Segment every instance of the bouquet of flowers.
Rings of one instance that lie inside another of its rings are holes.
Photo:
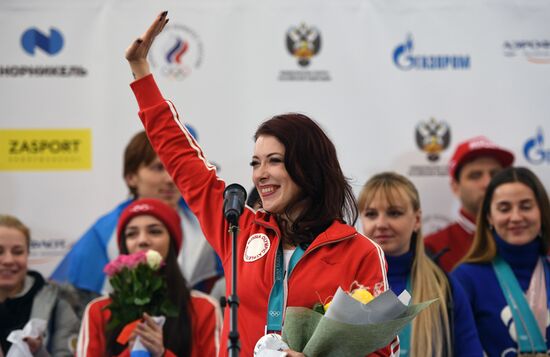
[[[316,305],[313,310],[301,307],[287,307],[286,315],[282,334],[282,338],[292,350],[301,352],[308,356],[335,356],[362,357],[388,345],[398,333],[403,328],[420,312],[437,299],[409,306],[410,296],[406,290],[398,297],[390,290],[386,291],[375,297],[364,287],[359,287],[349,292],[345,292],[340,287],[330,302]]]
[[[160,254],[153,250],[142,251],[129,255],[120,255],[113,261],[106,265],[104,270],[114,291],[110,295],[112,302],[105,307],[111,311],[111,318],[107,328],[112,329],[117,326],[126,326],[119,337],[119,342],[125,344],[130,333],[140,320],[145,312],[152,316],[164,316],[169,317],[178,315],[178,309],[172,304],[167,295],[168,289],[164,280],[159,271],[162,265],[162,258]]]

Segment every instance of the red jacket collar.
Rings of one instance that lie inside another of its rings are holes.
[[[346,239],[351,238],[357,235],[357,231],[352,227],[344,223],[337,220],[334,220],[332,224],[323,232],[317,236],[311,244],[308,250],[313,249],[319,246],[334,242],[340,241]],[[262,210],[256,211],[255,223],[275,231],[279,237],[280,235],[280,230],[274,216],[273,215]]]
[[[460,225],[463,230],[469,234],[474,234],[476,227],[476,219],[462,208],[461,207],[459,214],[459,218],[458,216],[457,223]]]

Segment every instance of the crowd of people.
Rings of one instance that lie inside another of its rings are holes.
[[[333,296],[339,286],[345,289],[357,284],[377,295],[389,289],[398,294],[407,289],[414,303],[438,299],[372,356],[485,356],[546,355],[550,345],[550,270],[547,255],[550,244],[550,202],[543,184],[530,169],[513,166],[514,154],[484,137],[473,138],[458,144],[449,164],[451,190],[462,203],[457,222],[424,238],[421,231],[422,219],[421,197],[411,180],[395,172],[378,173],[369,178],[356,199],[338,161],[335,146],[315,121],[302,114],[289,113],[275,116],[260,124],[254,135],[255,144],[251,164],[255,194],[240,217],[236,251],[239,301],[238,323],[241,355],[252,356],[257,341],[267,334],[281,334],[286,307],[310,307]],[[28,268],[31,230],[11,215],[0,215],[0,356],[6,355],[14,343],[7,336],[26,327],[34,318],[46,321],[46,328],[37,335],[23,339],[31,356],[128,356],[137,339],[152,356],[227,356],[231,314],[221,312],[218,297],[230,295],[232,246],[229,225],[223,214],[225,182],[217,176],[216,167],[207,161],[191,128],[182,124],[172,103],[164,99],[148,67],[148,50],[169,19],[164,11],[125,52],[134,77],[131,87],[139,105],[139,116],[145,129],[133,136],[124,153],[123,176],[131,197],[100,218],[73,246],[49,279]],[[118,255],[151,250],[158,251],[164,262],[161,271],[168,298],[178,311],[161,325],[145,312],[126,342],[122,343],[119,338],[125,324],[114,321],[109,308],[113,292],[103,268]],[[286,356],[304,356],[301,352],[285,349]]]

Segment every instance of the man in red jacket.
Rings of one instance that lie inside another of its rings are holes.
[[[487,187],[493,175],[500,170],[511,165],[515,159],[513,153],[495,144],[482,135],[465,141],[458,145],[449,163],[449,174],[451,178],[451,187],[454,194],[461,202],[461,207],[457,221],[441,230],[426,237],[425,242],[426,248],[434,257],[437,262],[445,271],[450,272],[468,251],[472,243],[476,226],[476,218]]]

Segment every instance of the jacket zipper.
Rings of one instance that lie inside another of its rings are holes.
[[[357,231],[354,234],[340,238],[341,239],[333,240],[320,244],[310,250],[306,251],[300,260],[295,264],[293,271],[297,268],[296,267],[305,256],[311,252],[316,250],[321,247],[331,244],[340,242],[354,237],[357,235]],[[284,284],[283,319],[283,325],[285,316],[288,297],[288,284],[290,276],[285,273],[283,278]],[[258,221],[254,220],[255,223],[265,228],[272,230],[275,234],[278,239],[278,244],[283,244],[282,239],[278,232],[274,227],[270,226]],[[269,295],[270,297],[274,286],[277,260],[277,252],[274,261],[272,287],[270,291]],[[264,334],[267,334],[267,321],[264,330]],[[275,248],[278,250],[278,246]]]
[[[294,272],[298,264],[302,261],[305,256],[311,252],[316,250],[321,247],[331,244],[340,242],[345,240],[350,239],[356,236],[355,232],[353,235],[348,236],[335,240],[328,242],[322,243],[310,250],[305,252],[304,253],[301,259],[299,260],[298,261],[294,267],[293,272]],[[284,321],[286,314],[286,310],[288,298],[288,288],[290,277],[290,275],[286,274],[286,271],[285,274],[286,279],[284,279],[284,294],[283,317],[283,324],[284,326]]]
[[[334,240],[320,244],[310,250],[305,250],[304,254],[300,260],[298,261],[294,267],[293,271],[295,270],[298,264],[302,261],[304,257],[317,249],[327,245],[340,242],[354,237],[358,234],[355,233],[354,234],[340,238],[341,239]],[[287,280],[287,282],[290,278],[290,275]]]

